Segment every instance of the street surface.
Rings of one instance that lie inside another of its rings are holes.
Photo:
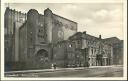
[[[23,71],[16,73],[12,72],[10,75],[10,73],[6,73],[5,76],[6,77],[43,77],[41,78],[45,77],[43,78],[52,77],[80,77],[78,78],[82,77],[80,78],[89,77],[123,77],[123,67],[121,66],[97,66],[99,67],[95,66],[91,66],[93,67],[85,68],[84,67],[78,68],[58,68],[55,70],[51,69],[47,70],[43,70],[27,71]]]

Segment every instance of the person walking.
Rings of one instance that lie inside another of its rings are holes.
[[[54,63],[54,64],[53,67],[54,65],[54,70],[56,70],[56,63]]]
[[[54,64],[52,62],[51,68],[54,69]]]

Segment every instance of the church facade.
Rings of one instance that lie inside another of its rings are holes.
[[[77,23],[61,17],[52,13],[53,12],[49,9],[47,9],[44,11],[44,15],[39,14],[37,10],[32,9],[28,11],[27,16],[27,21],[20,27],[19,32],[19,49],[20,61],[24,63],[24,62],[27,63],[26,65],[30,64],[31,61],[31,66],[33,64],[34,68],[37,63],[37,68],[39,67],[46,68],[50,68],[51,62],[52,64],[53,56],[53,50],[54,52],[53,45],[54,45],[59,42],[65,40],[67,40],[69,37],[77,32]],[[28,66],[29,68],[30,66],[30,65]]]
[[[40,14],[37,10],[33,9],[30,9],[27,14],[7,8],[5,12],[5,70],[11,70],[32,69],[40,69],[51,68],[52,63],[56,63],[57,67],[80,67],[97,66],[101,66],[112,65],[113,63],[113,47],[112,45],[105,42],[104,41],[101,37],[95,37],[90,35],[85,32],[77,32],[77,23],[75,22],[55,14],[48,8],[44,10],[44,15]]]

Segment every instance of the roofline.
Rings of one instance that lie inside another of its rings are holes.
[[[72,20],[70,20],[68,19],[63,17],[53,13],[53,15],[57,16],[64,19],[72,22],[77,24],[78,23]]]
[[[120,40],[122,40],[117,37],[110,37],[108,38],[104,38],[103,40],[111,39],[112,38],[116,38]]]

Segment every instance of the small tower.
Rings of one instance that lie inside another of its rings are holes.
[[[52,22],[53,22],[52,17],[52,12],[48,7],[45,11],[44,9],[44,22],[47,36],[47,42],[50,43],[52,42],[52,27],[53,29]]]

